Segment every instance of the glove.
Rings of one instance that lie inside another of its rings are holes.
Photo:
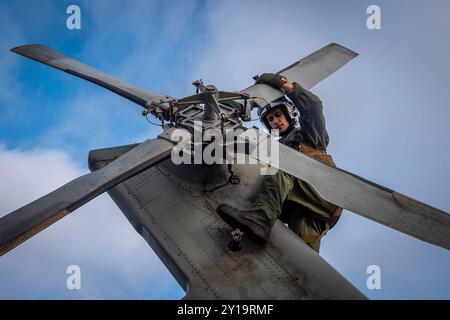
[[[279,74],[268,73],[264,73],[259,76],[255,76],[254,78],[256,81],[256,83],[261,83],[269,85],[277,89],[281,89],[283,84],[287,81],[286,77],[283,76]]]

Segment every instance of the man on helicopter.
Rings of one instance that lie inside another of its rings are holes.
[[[309,184],[278,169],[277,174],[264,176],[263,180],[256,195],[253,210],[247,211],[242,211],[222,203],[217,209],[220,216],[231,226],[241,230],[260,245],[265,245],[270,237],[271,228],[277,219],[281,220],[313,249],[319,253],[321,239],[336,223],[343,209],[322,199]],[[305,89],[299,83],[292,83],[279,74],[265,73],[257,78],[256,82],[266,84],[284,92],[285,96],[259,109],[258,113],[263,124],[270,131],[276,129],[281,137],[279,141],[284,144],[308,155],[328,165],[335,167],[332,157],[325,152],[329,142],[329,137],[326,129],[322,103],[320,99],[310,91]],[[297,111],[299,116],[301,126],[297,127]]]

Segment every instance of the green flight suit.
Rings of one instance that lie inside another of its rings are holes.
[[[254,205],[255,209],[264,211],[273,224],[278,218],[282,221],[301,238],[316,251],[319,252],[320,246],[320,240],[338,219],[342,209],[322,199],[310,185],[299,179],[279,170],[276,174],[265,176],[257,193]],[[322,103],[319,98],[309,91],[303,88],[295,82],[294,89],[286,92],[286,94],[300,113],[300,128],[293,128],[279,141],[309,155],[331,166],[335,166],[331,157],[325,152],[329,139],[325,126]]]

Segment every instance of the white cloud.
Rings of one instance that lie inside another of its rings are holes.
[[[172,277],[147,244],[135,231],[109,197],[105,194],[98,197],[0,258],[0,298],[7,299],[26,298],[105,299],[117,299],[142,298],[148,295],[149,288],[159,288],[153,292],[152,298],[160,298],[184,295]],[[40,150],[26,151],[10,150],[0,147],[0,190],[1,197],[0,210],[1,216],[49,192],[72,179],[86,172],[71,161],[66,153],[56,150]],[[67,276],[65,272],[67,267],[73,264],[80,265],[82,274],[82,291],[68,291],[65,286]]]

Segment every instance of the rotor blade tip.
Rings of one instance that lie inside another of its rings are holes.
[[[9,50],[15,53],[21,54],[21,52],[25,49],[30,47],[43,46],[42,44],[31,44],[27,45],[24,45],[15,47]]]

